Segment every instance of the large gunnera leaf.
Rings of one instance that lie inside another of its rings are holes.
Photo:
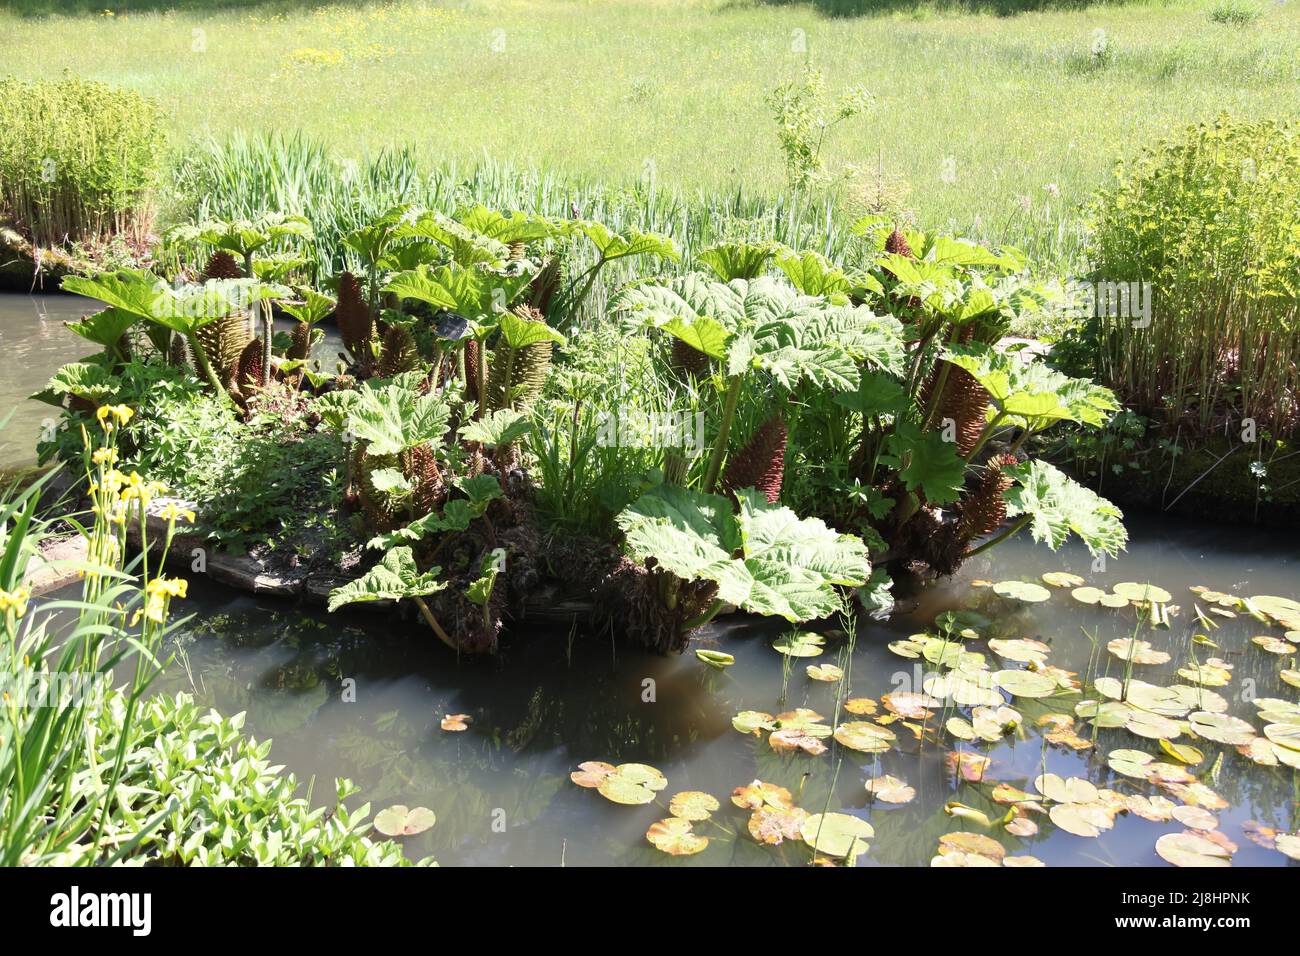
[[[638,560],[654,559],[658,565],[683,580],[711,580],[719,586],[718,599],[755,613],[784,617],[793,623],[831,615],[842,603],[833,586],[861,587],[871,573],[866,547],[856,536],[838,534],[816,518],[801,519],[788,508],[771,504],[751,488],[738,491],[739,515],[727,498],[673,486],[655,486],[618,516],[628,549]]]
[[[1032,460],[1005,471],[1016,483],[1005,492],[1009,517],[1029,515],[1031,534],[1035,540],[1047,543],[1054,549],[1059,548],[1072,532],[1076,533],[1094,555],[1104,553],[1114,557],[1127,543],[1127,533],[1122,523],[1122,512],[1110,502],[1069,478],[1052,465],[1040,460]]]
[[[381,562],[361,577],[329,592],[328,610],[332,612],[341,606],[352,603],[426,596],[445,588],[446,584],[437,580],[442,568],[435,566],[425,573],[419,573],[410,546],[399,546],[387,551]]]
[[[360,390],[358,399],[349,411],[347,427],[354,436],[369,443],[367,451],[375,455],[398,454],[408,448],[423,444],[440,442],[447,430],[448,408],[437,394],[420,395],[400,385],[390,385],[377,389],[367,386]]]

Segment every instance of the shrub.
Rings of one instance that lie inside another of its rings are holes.
[[[1207,14],[1209,20],[1215,23],[1233,26],[1244,26],[1254,22],[1262,16],[1263,10],[1262,6],[1249,0],[1222,0],[1211,7]]]
[[[1098,319],[1099,373],[1137,410],[1172,426],[1190,426],[1202,432],[1247,417],[1283,436],[1296,430],[1300,375],[1300,280],[1295,269],[1300,253],[1300,124],[1293,122],[1237,122],[1225,118],[1191,127],[1118,166],[1115,181],[1096,199],[1091,254],[1098,282],[1148,282],[1151,299],[1150,321],[1102,316]]]
[[[56,81],[27,82],[11,78],[0,79],[0,198],[0,212],[37,246],[54,247],[70,242],[97,243],[119,235],[138,243],[148,234],[153,218],[153,192],[159,180],[164,142],[162,114],[155,102],[135,92],[70,77]]]

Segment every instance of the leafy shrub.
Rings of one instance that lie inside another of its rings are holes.
[[[1248,123],[1223,119],[1193,126],[1118,166],[1115,181],[1096,200],[1091,254],[1098,282],[1149,282],[1152,307],[1149,323],[1105,315],[1099,319],[1099,373],[1137,410],[1170,426],[1189,425],[1200,432],[1248,416],[1282,436],[1293,432],[1300,421],[1300,273],[1300,123],[1267,121]]]
[[[0,200],[0,212],[38,246],[60,246],[66,242],[95,243],[120,235],[139,244],[149,232],[153,218],[153,194],[160,177],[164,139],[161,111],[155,102],[137,93],[71,77],[56,81],[27,82],[11,78],[0,79]]]
[[[1207,17],[1211,22],[1225,25],[1238,26],[1245,26],[1258,20],[1263,14],[1263,5],[1245,0],[1221,0],[1207,11]]]
[[[108,847],[137,838],[124,862],[156,865],[249,866],[408,866],[399,845],[389,840],[370,840],[369,803],[349,812],[343,801],[358,790],[348,780],[337,780],[335,805],[312,808],[298,793],[297,778],[269,764],[270,741],[257,742],[243,734],[244,715],[225,717],[214,711],[203,712],[187,693],[153,698],[144,703],[134,721],[123,731],[124,702],[120,693],[109,696],[93,723],[101,761],[110,765],[117,748],[125,747],[127,753],[119,786],[137,795],[133,801],[114,801],[104,826],[104,839]],[[94,861],[83,842],[49,862],[60,865]]]

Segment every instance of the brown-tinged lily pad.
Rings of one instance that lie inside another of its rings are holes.
[[[616,769],[614,765],[601,761],[587,761],[579,764],[579,770],[575,771],[570,774],[571,781],[579,786],[587,788],[597,788],[602,779],[614,773]]]
[[[772,750],[781,753],[789,753],[799,750],[815,756],[825,753],[828,749],[819,736],[815,736],[800,728],[783,728],[772,733],[767,740]]]
[[[1131,709],[1125,723],[1125,728],[1130,732],[1142,737],[1155,740],[1176,738],[1181,735],[1182,729],[1178,722],[1168,717],[1142,710]]]
[[[761,807],[768,807],[776,809],[792,809],[795,804],[791,792],[785,787],[755,779],[749,785],[735,788],[732,794],[732,803],[739,807],[749,809],[757,809]]]
[[[1264,635],[1252,637],[1251,641],[1266,652],[1278,655],[1287,655],[1296,654],[1297,646],[1285,640],[1280,639],[1273,636]]]
[[[1231,865],[1231,854],[1218,844],[1201,836],[1191,833],[1183,832],[1166,834],[1157,839],[1155,850],[1161,858],[1178,867],[1226,867]]]
[[[1293,687],[1300,688],[1300,670],[1292,669],[1284,669],[1279,672],[1279,678],[1285,683]]]
[[[1198,664],[1191,664],[1178,669],[1177,674],[1190,682],[1209,687],[1219,687],[1228,685],[1232,678],[1232,664],[1217,658],[1212,658]]]
[[[1044,867],[1047,865],[1043,861],[1031,855],[1015,855],[1003,857],[1002,864],[1005,867],[1012,867],[1033,868]]]
[[[943,706],[943,701],[926,693],[906,691],[896,691],[882,696],[881,701],[887,710],[902,717],[912,719],[923,719],[928,716],[929,710]]]
[[[969,752],[950,752],[945,755],[945,763],[950,772],[955,772],[968,782],[977,783],[982,781],[987,770],[991,763],[991,759],[985,755]]]
[[[1033,699],[1050,696],[1058,690],[1056,681],[1049,676],[1030,670],[1000,670],[993,674],[995,685],[1016,697]]]
[[[624,805],[639,805],[652,802],[656,793],[667,786],[667,780],[659,770],[648,765],[636,763],[626,763],[616,766],[614,772],[601,778],[596,789],[603,796],[612,802]]]
[[[844,701],[844,710],[851,714],[868,716],[876,713],[878,709],[878,705],[877,701],[871,698],[851,698]]]
[[[1000,862],[1006,855],[1006,850],[1000,843],[987,835],[964,831],[958,831],[945,834],[939,837],[938,854],[943,855],[951,853],[966,853],[979,855]]]
[[[651,824],[646,833],[646,838],[656,849],[673,856],[685,856],[699,853],[708,846],[708,838],[695,833],[690,820],[674,816]]]
[[[692,821],[707,820],[720,806],[719,801],[710,794],[699,791],[683,791],[674,795],[670,800],[669,811],[672,816]]]
[[[804,810],[795,806],[787,809],[760,805],[751,815],[748,822],[748,829],[751,835],[757,842],[768,845],[778,845],[789,839],[802,839],[800,827],[809,814]]]
[[[453,732],[459,732],[467,730],[468,723],[471,719],[471,716],[466,714],[450,714],[444,716],[441,720],[440,724],[442,731]]]
[[[867,780],[865,784],[866,791],[879,801],[892,804],[904,804],[909,802],[915,797],[916,793],[912,787],[899,778],[888,775]]]
[[[433,811],[425,807],[408,808],[404,805],[394,805],[378,813],[374,819],[374,826],[377,831],[388,837],[396,837],[414,835],[426,831],[436,823],[436,817]]]
[[[1161,796],[1130,795],[1125,798],[1126,809],[1135,815],[1153,822],[1167,822],[1173,818],[1173,811],[1177,806],[1173,801]]]

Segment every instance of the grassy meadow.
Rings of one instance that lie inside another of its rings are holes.
[[[410,143],[430,162],[471,163],[484,156],[611,184],[645,181],[684,191],[745,188],[773,194],[785,188],[785,172],[765,94],[809,63],[825,73],[829,95],[861,83],[875,96],[874,108],[829,130],[822,151],[835,189],[851,206],[899,196],[920,224],[1028,246],[1037,257],[1068,262],[1078,245],[1078,208],[1114,162],[1181,124],[1227,112],[1242,119],[1300,113],[1300,3],[1197,0],[1086,6],[1015,2],[954,6],[825,0],[800,4],[747,0],[472,0],[462,3],[337,4],[180,0],[123,4],[13,0],[0,6],[0,68],[26,79],[72,73],[135,88],[162,101],[179,148],[192,138],[246,131],[303,129],[346,156],[372,154],[383,144]],[[44,15],[54,8],[81,14]]]

